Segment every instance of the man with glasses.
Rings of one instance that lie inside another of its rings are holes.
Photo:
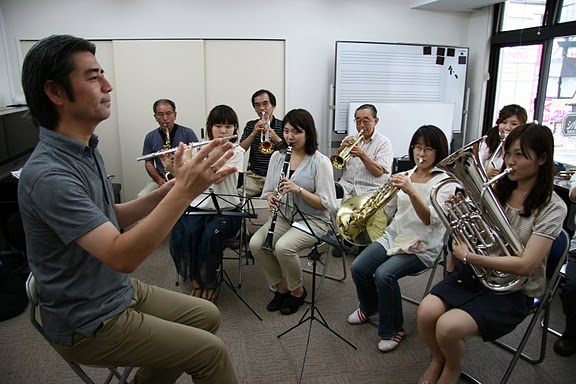
[[[345,194],[343,201],[352,196],[370,196],[389,179],[391,172],[393,160],[393,154],[392,145],[389,139],[375,130],[379,120],[377,116],[377,110],[373,104],[364,104],[357,108],[355,112],[355,118],[356,128],[359,133],[363,129],[362,134],[363,138],[350,152],[352,157],[347,161],[341,177],[339,181],[344,188]],[[337,155],[353,143],[357,137],[348,135],[342,142],[336,153]]]
[[[154,118],[160,126],[146,135],[143,148],[143,155],[159,151],[163,149],[166,143],[170,143],[170,147],[177,147],[180,142],[187,144],[198,141],[196,134],[189,128],[174,123],[177,115],[175,103],[171,100],[167,99],[159,99],[153,103]],[[145,161],[145,169],[152,180],[138,193],[138,197],[143,197],[161,186],[167,181],[165,177],[165,170],[160,157],[156,157]],[[168,142],[167,138],[167,130],[170,138]]]
[[[244,177],[244,182],[246,186],[246,196],[251,197],[260,196],[266,177],[269,162],[272,154],[283,140],[282,121],[275,118],[273,114],[276,106],[276,98],[270,91],[262,89],[255,92],[252,96],[252,104],[256,113],[259,118],[248,122],[245,127],[241,138],[240,145],[244,150],[249,151],[249,161],[247,171]],[[265,139],[266,132],[268,132],[268,137],[274,146],[274,150],[269,153],[262,153],[259,149],[262,139]]]

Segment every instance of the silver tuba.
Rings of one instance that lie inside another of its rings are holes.
[[[443,180],[433,187],[431,191],[431,202],[448,231],[455,236],[460,235],[469,249],[478,254],[488,256],[498,256],[503,255],[516,256],[521,254],[525,249],[512,229],[506,216],[490,185],[505,175],[501,174],[489,181],[487,177],[478,154],[480,142],[484,139],[477,139],[437,164],[433,171],[439,171],[446,172],[450,177]],[[514,275],[486,268],[470,265],[475,274],[486,287],[494,291],[504,293],[520,290],[526,283],[529,277]],[[441,187],[449,183],[458,183],[465,191],[466,197],[459,202],[447,201],[443,208],[437,200],[437,194]],[[512,171],[508,168],[506,174]]]

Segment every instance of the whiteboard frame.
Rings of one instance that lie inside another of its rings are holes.
[[[391,140],[394,157],[402,157],[408,154],[409,145],[414,132],[423,125],[434,125],[441,129],[446,136],[449,149],[452,138],[452,128],[453,124],[452,120],[454,107],[454,103],[385,103],[363,102],[349,103],[348,114],[348,120],[349,122],[347,130],[348,135],[356,135],[357,131],[354,119],[355,110],[362,104],[372,104],[377,108],[379,121],[376,127],[377,131]]]
[[[348,116],[348,103],[368,99],[377,103],[428,102],[454,103],[454,110],[452,132],[457,133],[462,132],[467,69],[469,60],[469,48],[442,45],[409,44],[378,42],[336,41],[336,56],[334,90],[333,130],[337,133],[346,133],[349,122],[345,120]]]

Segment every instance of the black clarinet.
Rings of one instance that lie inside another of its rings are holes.
[[[272,210],[272,218],[264,244],[261,248],[268,251],[273,251],[273,239],[274,233],[277,217],[278,211],[278,207],[274,206]],[[290,162],[292,147],[288,145],[286,152],[282,170],[275,191],[275,197],[280,200],[282,196],[280,189],[280,183],[282,179],[286,177],[290,169]]]

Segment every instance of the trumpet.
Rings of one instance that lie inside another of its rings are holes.
[[[261,153],[269,155],[270,154],[274,152],[274,144],[270,141],[269,132],[270,126],[269,119],[266,119],[266,126],[265,133],[261,131],[261,135],[260,139],[261,141],[258,148]],[[261,115],[262,115],[261,119],[265,119],[265,111],[263,111]]]
[[[351,158],[351,152],[353,148],[357,145],[363,146],[363,141],[362,143],[364,129],[362,129],[356,136],[352,144],[347,147],[338,154],[335,154],[330,157],[333,167],[342,170],[346,166],[346,162]]]
[[[178,147],[162,150],[142,156],[137,158],[137,161],[148,160],[160,156],[173,153],[177,151]],[[211,142],[209,141],[204,141],[206,142],[194,143],[187,145],[185,149],[194,149],[205,145]],[[221,138],[222,142],[223,142],[237,138],[237,135],[232,135]]]

